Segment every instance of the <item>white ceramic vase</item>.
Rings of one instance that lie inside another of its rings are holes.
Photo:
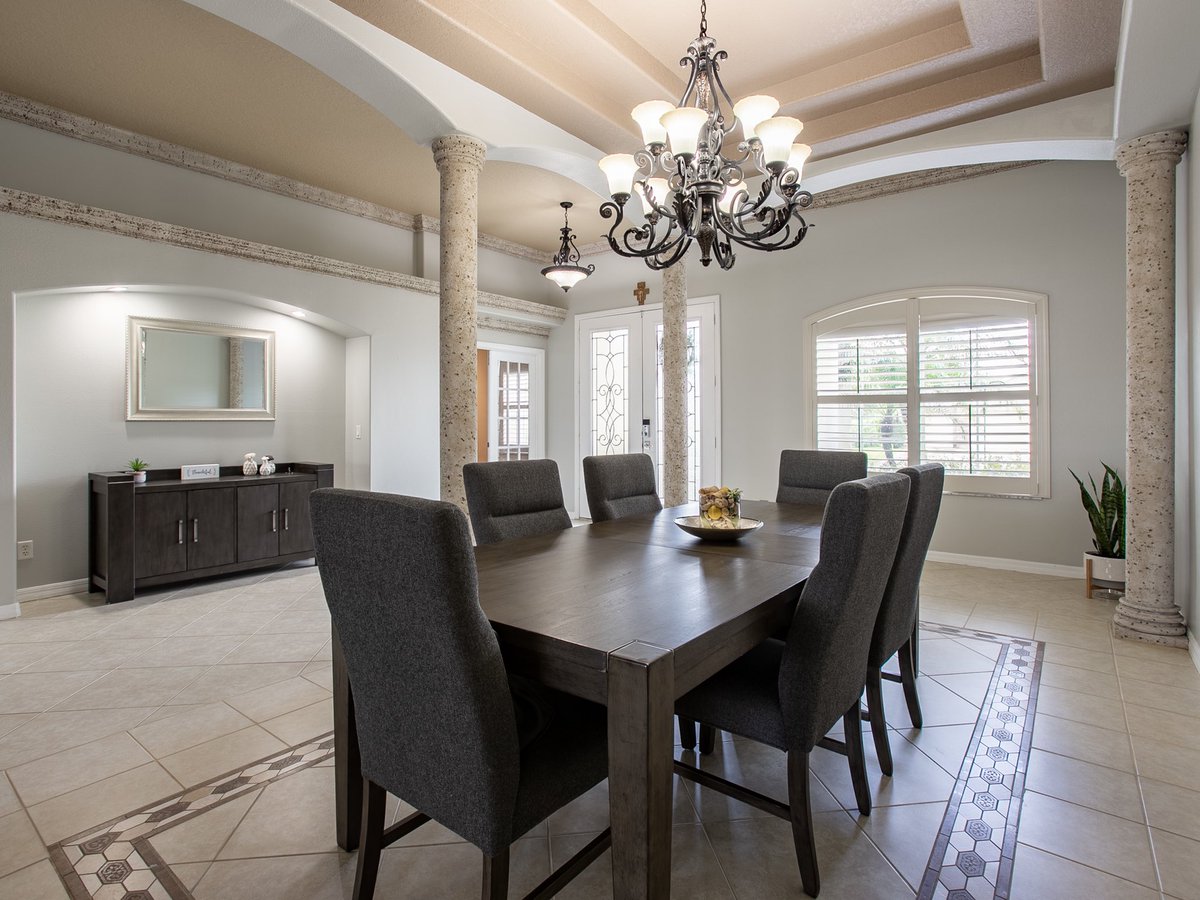
[[[258,468],[254,454],[247,454],[244,459],[243,468],[243,474],[247,476],[258,475]]]

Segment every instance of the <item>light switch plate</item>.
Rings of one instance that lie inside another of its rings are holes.
[[[181,467],[181,481],[193,480],[214,479],[220,477],[220,464],[197,464],[195,465],[186,465]]]

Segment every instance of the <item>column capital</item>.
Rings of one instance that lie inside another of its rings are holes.
[[[1127,175],[1130,169],[1144,164],[1162,161],[1168,161],[1172,166],[1178,164],[1187,145],[1189,135],[1184,130],[1172,130],[1148,134],[1131,140],[1118,147],[1115,159],[1121,175]]]
[[[477,171],[481,170],[486,154],[486,143],[469,135],[452,134],[436,138],[432,143],[434,160],[439,172],[445,172],[447,165],[453,164],[466,165]]]

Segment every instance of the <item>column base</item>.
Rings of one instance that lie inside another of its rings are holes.
[[[1167,606],[1140,604],[1126,596],[1119,601],[1113,617],[1113,632],[1117,637],[1142,641],[1177,648],[1187,648],[1186,625],[1178,608],[1173,605]]]

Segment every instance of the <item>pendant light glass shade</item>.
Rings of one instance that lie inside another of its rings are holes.
[[[696,107],[676,107],[662,116],[662,123],[666,129],[669,137],[671,153],[677,156],[691,157],[696,154],[701,130],[708,121],[709,115],[707,111]]]
[[[757,126],[757,134],[762,144],[763,159],[768,164],[775,163],[784,164],[791,154],[793,143],[803,128],[803,123],[796,118],[783,116],[766,119]]]
[[[621,195],[628,196],[632,191],[633,178],[639,167],[632,154],[611,154],[602,158],[598,164],[608,179],[610,195],[614,196]]]
[[[733,106],[733,113],[742,125],[744,140],[749,140],[757,137],[756,130],[759,124],[771,117],[778,111],[780,104],[775,98],[765,95],[751,95],[740,100]]]
[[[648,146],[665,143],[667,138],[667,132],[661,121],[664,114],[673,110],[676,106],[669,101],[659,100],[652,100],[640,104],[633,109],[631,115],[641,128],[644,144]]]
[[[642,202],[644,213],[647,217],[656,213],[655,204],[659,207],[669,207],[670,186],[668,180],[664,178],[654,178],[646,180],[644,189],[639,183],[637,193]],[[651,204],[651,196],[647,196],[646,188],[648,188],[653,200]]]
[[[797,174],[797,183],[803,178],[803,167],[812,152],[812,147],[803,143],[796,143],[792,145],[791,152],[788,158],[787,166],[796,170]]]

